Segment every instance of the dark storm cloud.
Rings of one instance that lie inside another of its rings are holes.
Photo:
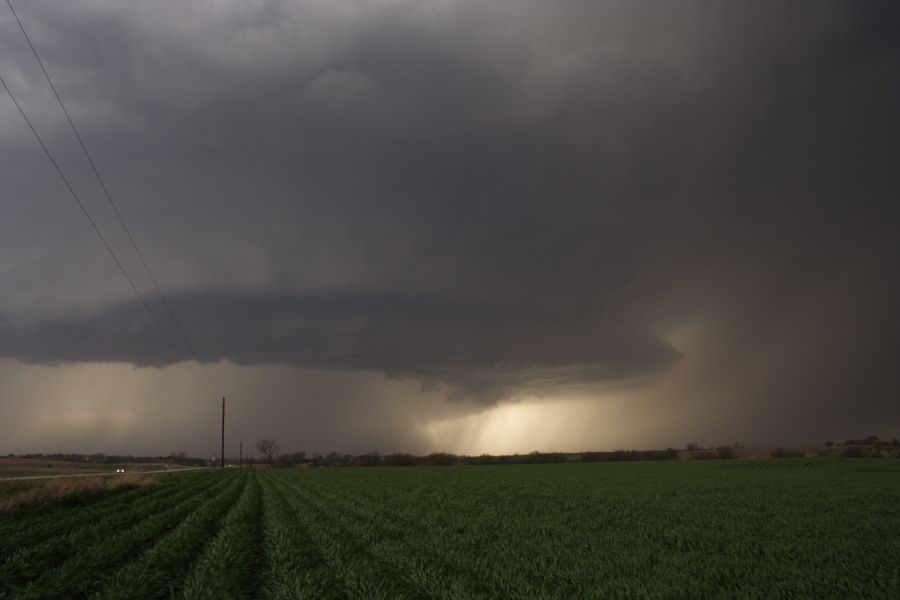
[[[806,374],[830,364],[828,389],[843,390],[832,398],[787,370],[762,370],[763,388],[786,401],[806,396],[837,404],[866,379],[867,394],[885,400],[900,387],[897,376],[879,371],[866,378],[867,366],[895,359],[900,323],[890,301],[897,299],[900,69],[896,8],[890,3],[680,4],[667,2],[287,3],[237,3],[216,11],[202,4],[32,4],[20,9],[67,101],[194,340],[203,359],[344,369],[374,369],[492,400],[520,389],[658,375],[678,361],[666,337],[678,327],[708,321],[708,342],[738,370],[779,340]],[[45,164],[36,156],[6,174],[11,209],[27,216],[3,222],[7,255],[36,245],[60,250],[55,257],[6,263],[9,283],[0,353],[33,362],[92,360],[161,364],[177,360],[115,278],[80,222],[60,226],[33,202],[57,203]],[[26,51],[3,16],[0,66],[59,145],[67,138]],[[1,156],[18,157],[31,142],[5,107]],[[823,332],[837,324],[856,344],[852,352]],[[80,302],[34,298],[35,286],[53,296],[88,295]],[[79,261],[78,278],[57,273],[61,260]],[[36,232],[61,227],[74,243]],[[853,295],[834,287],[852,271]],[[811,314],[823,316],[803,329],[790,328]]]
[[[242,295],[219,293],[169,298],[180,315],[192,325],[192,344],[201,362],[226,360],[241,365],[267,363],[329,369],[377,370],[396,377],[415,377],[428,384],[452,386],[451,394],[493,400],[497,395],[526,384],[620,379],[651,374],[671,363],[678,355],[671,347],[623,322],[610,324],[599,320],[450,303],[443,301],[385,295],[306,296]],[[77,319],[57,319],[3,327],[0,354],[30,362],[127,361],[140,365],[162,366],[179,358],[137,301]],[[191,351],[182,345],[183,355],[193,359]]]

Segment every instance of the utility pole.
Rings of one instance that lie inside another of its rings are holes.
[[[221,469],[224,469],[224,457],[225,423],[225,396],[222,399],[222,416],[221,439],[221,457],[220,459]]]
[[[239,467],[242,467],[243,465],[243,458],[242,443],[242,439],[240,442],[240,450]]]

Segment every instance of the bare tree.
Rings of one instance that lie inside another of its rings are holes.
[[[271,466],[275,466],[276,453],[278,452],[279,448],[275,440],[271,439],[263,439],[256,442],[256,447],[260,453],[264,455],[264,456]]]

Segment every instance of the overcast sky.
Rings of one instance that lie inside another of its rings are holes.
[[[772,444],[900,432],[900,11],[896,2],[747,2],[358,0],[343,2],[150,2],[18,0],[17,11],[160,286],[197,352],[189,364],[167,343],[83,216],[7,95],[0,102],[0,452],[214,453],[218,444],[218,397],[229,397],[229,446],[275,436],[284,450],[514,452],[655,447],[699,443]],[[184,357],[193,356],[150,283],[83,155],[11,12],[0,4],[0,75],[6,81]]]

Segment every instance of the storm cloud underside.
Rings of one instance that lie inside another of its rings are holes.
[[[171,304],[204,362],[241,389],[265,388],[246,417],[263,436],[266,416],[304,406],[332,429],[331,448],[428,448],[414,428],[437,418],[474,418],[509,400],[545,398],[544,411],[565,410],[558,398],[576,394],[587,408],[572,411],[583,421],[613,395],[633,437],[614,438],[621,444],[676,443],[691,434],[765,440],[811,435],[853,435],[900,427],[899,320],[900,143],[900,17],[892,3],[680,4],[665,2],[290,2],[190,3],[38,2],[21,5],[21,16]],[[162,376],[179,362],[75,208],[8,99],[0,103],[0,276],[0,354],[11,379],[23,369],[73,369],[93,363],[130,363]],[[151,291],[10,14],[0,11],[0,69],[149,299]],[[397,394],[394,408],[365,443],[341,428],[346,404],[328,402],[329,392],[364,406],[371,388],[335,383],[374,374]],[[547,446],[605,445],[610,437],[561,431]],[[299,372],[323,379],[306,390]],[[634,421],[654,422],[666,419],[642,434]]]

